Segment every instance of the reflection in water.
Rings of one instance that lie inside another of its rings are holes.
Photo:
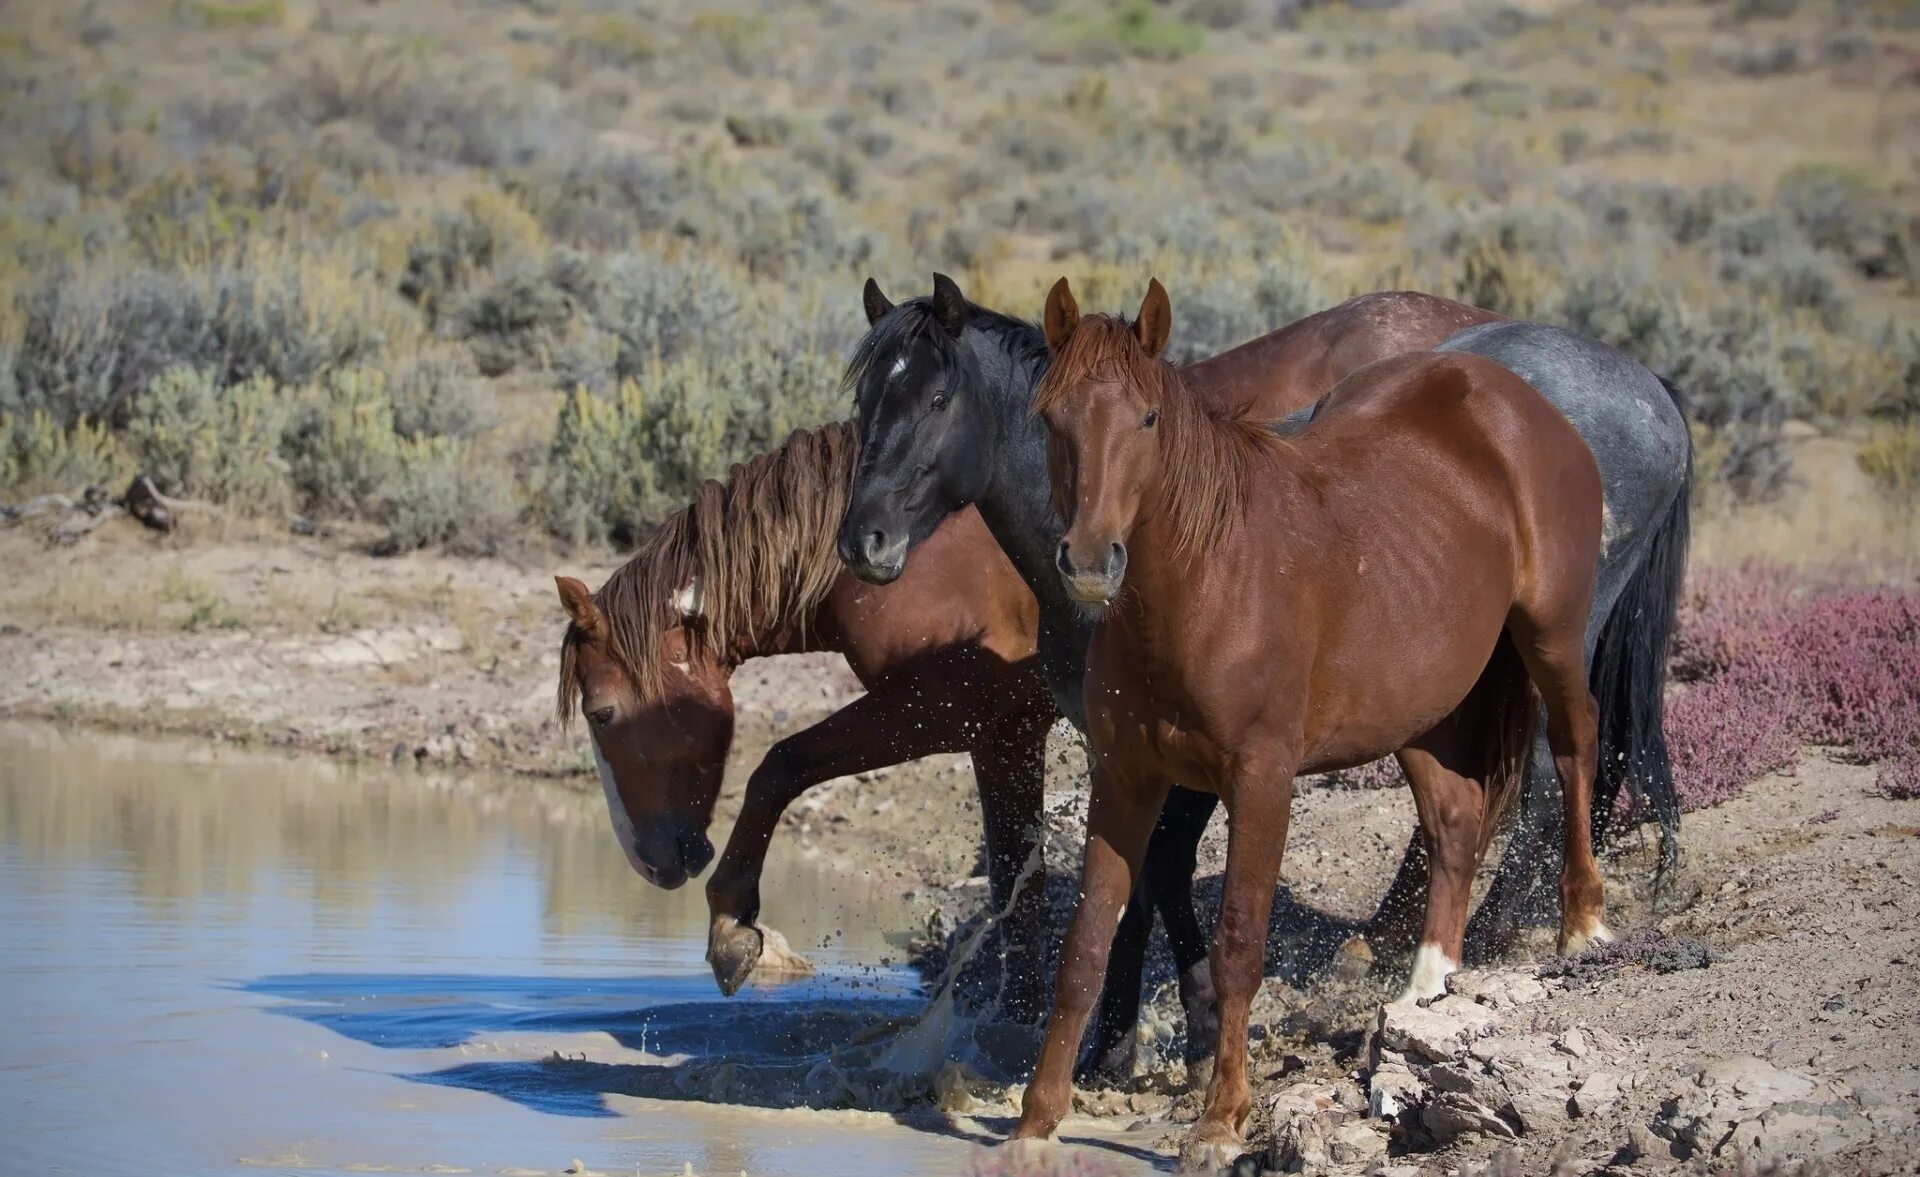
[[[767,883],[771,919],[822,968],[812,981],[719,998],[703,961],[705,910],[698,886],[663,894],[638,880],[613,844],[599,797],[507,782],[441,782],[395,773],[0,725],[0,1000],[10,1027],[0,1039],[0,1093],[9,1163],[23,1169],[203,1173],[255,1166],[339,1171],[370,1168],[560,1171],[574,1156],[603,1171],[755,1173],[870,1172],[963,1172],[980,1126],[847,1113],[763,1111],[686,1102],[732,1060],[799,1071],[826,1046],[909,1012],[919,1001],[914,977],[865,964],[888,956],[885,933],[910,921],[871,884],[775,854]]]

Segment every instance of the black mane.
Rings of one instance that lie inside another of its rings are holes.
[[[856,393],[872,369],[923,340],[929,341],[944,368],[951,373],[959,355],[958,340],[948,335],[933,313],[931,296],[904,300],[875,324],[856,346],[842,382]],[[983,333],[1000,346],[1014,363],[1031,370],[1036,380],[1050,361],[1044,336],[1037,324],[968,302],[968,328]]]

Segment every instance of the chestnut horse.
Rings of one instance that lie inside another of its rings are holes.
[[[1552,758],[1563,785],[1565,843],[1560,882],[1562,952],[1605,937],[1602,882],[1590,844],[1589,807],[1598,751],[1597,705],[1588,689],[1585,639],[1601,545],[1603,489],[1594,455],[1566,417],[1515,373],[1477,354],[1416,352],[1363,367],[1326,394],[1309,425],[1288,437],[1203,401],[1161,356],[1172,322],[1166,292],[1153,281],[1135,323],[1097,314],[1081,320],[1065,278],[1049,294],[1043,327],[1054,359],[1033,400],[1049,429],[1050,480],[1067,525],[1054,559],[1069,596],[1102,615],[1088,655],[1085,695],[1093,762],[1080,900],[1064,947],[1046,1038],[1015,1135],[1048,1137],[1067,1110],[1072,1066],[1104,973],[1108,946],[1172,781],[1217,794],[1227,810],[1228,862],[1211,963],[1218,1004],[1217,1056],[1202,1115],[1182,1153],[1187,1165],[1231,1162],[1251,1106],[1247,1069],[1248,1007],[1260,981],[1296,774],[1351,766],[1397,751],[1412,788],[1429,859],[1427,912],[1409,997],[1434,995],[1461,952],[1472,879],[1505,799],[1523,779],[1533,714],[1529,681],[1544,703]]]
[[[670,519],[593,595],[578,579],[556,578],[570,623],[563,643],[559,687],[560,715],[585,712],[614,830],[637,872],[668,890],[699,874],[714,854],[707,834],[735,727],[729,677],[748,658],[811,651],[841,652],[868,692],[818,723],[775,744],[752,773],[740,817],[706,891],[712,916],[708,957],[723,992],[735,993],[762,954],[759,879],[771,837],[786,806],[816,783],[941,752],[971,752],[981,802],[992,900],[1006,919],[1003,1011],[1019,1021],[1036,1022],[1043,1006],[1042,889],[1037,880],[1012,892],[1034,846],[1042,799],[1044,744],[1055,710],[1035,658],[1036,603],[974,512],[955,515],[926,542],[926,561],[889,587],[869,587],[843,571],[832,541],[844,508],[858,439],[851,424],[795,432],[781,447],[701,486],[692,505]]]
[[[1600,464],[1606,495],[1606,539],[1588,632],[1593,691],[1602,699],[1602,759],[1592,814],[1598,837],[1623,786],[1650,807],[1663,825],[1663,873],[1673,860],[1679,816],[1661,723],[1667,643],[1684,566],[1690,494],[1690,435],[1673,390],[1622,353],[1559,327],[1519,322],[1432,295],[1396,290],[1357,297],[1182,370],[1190,387],[1212,402],[1266,421],[1291,414],[1290,429],[1339,379],[1375,360],[1412,350],[1461,349],[1490,357],[1525,378],[1573,421]],[[1081,682],[1091,627],[1054,572],[1054,555],[1064,527],[1048,496],[1045,424],[1031,414],[1033,390],[1051,361],[1039,327],[967,301],[953,280],[935,274],[932,296],[892,303],[870,279],[864,297],[871,327],[848,368],[862,424],[862,452],[840,541],[841,558],[862,578],[881,584],[912,567],[910,553],[949,513],[975,506],[1040,603],[1040,658],[1063,713],[1084,729]],[[1190,1063],[1210,1057],[1212,1017],[1204,935],[1192,909],[1194,848],[1217,802],[1211,795],[1175,788],[1155,833],[1139,895],[1125,908],[1088,1060],[1089,1070],[1125,1073],[1130,1066],[1144,953],[1154,913],[1162,917],[1179,976]],[[1521,923],[1552,917],[1562,805],[1542,724],[1537,724],[1527,783],[1500,867],[1470,927],[1469,943],[1484,954],[1503,946]],[[1412,953],[1426,860],[1415,837],[1368,933],[1377,947],[1395,955]]]

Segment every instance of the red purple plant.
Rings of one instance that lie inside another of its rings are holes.
[[[1682,807],[1691,810],[1725,801],[1761,775],[1793,765],[1801,744],[1831,745],[1864,762],[1885,761],[1881,787],[1897,789],[1920,774],[1920,595],[1889,589],[1850,589],[1803,581],[1778,566],[1750,566],[1699,573],[1690,582],[1675,643],[1675,676],[1696,681],[1668,702],[1667,729]]]

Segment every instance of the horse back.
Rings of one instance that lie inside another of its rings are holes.
[[[1243,406],[1254,419],[1277,420],[1310,405],[1348,375],[1379,360],[1401,354],[1429,350],[1471,326],[1504,321],[1501,315],[1437,296],[1407,290],[1362,294],[1182,370],[1190,387],[1216,406]]]

